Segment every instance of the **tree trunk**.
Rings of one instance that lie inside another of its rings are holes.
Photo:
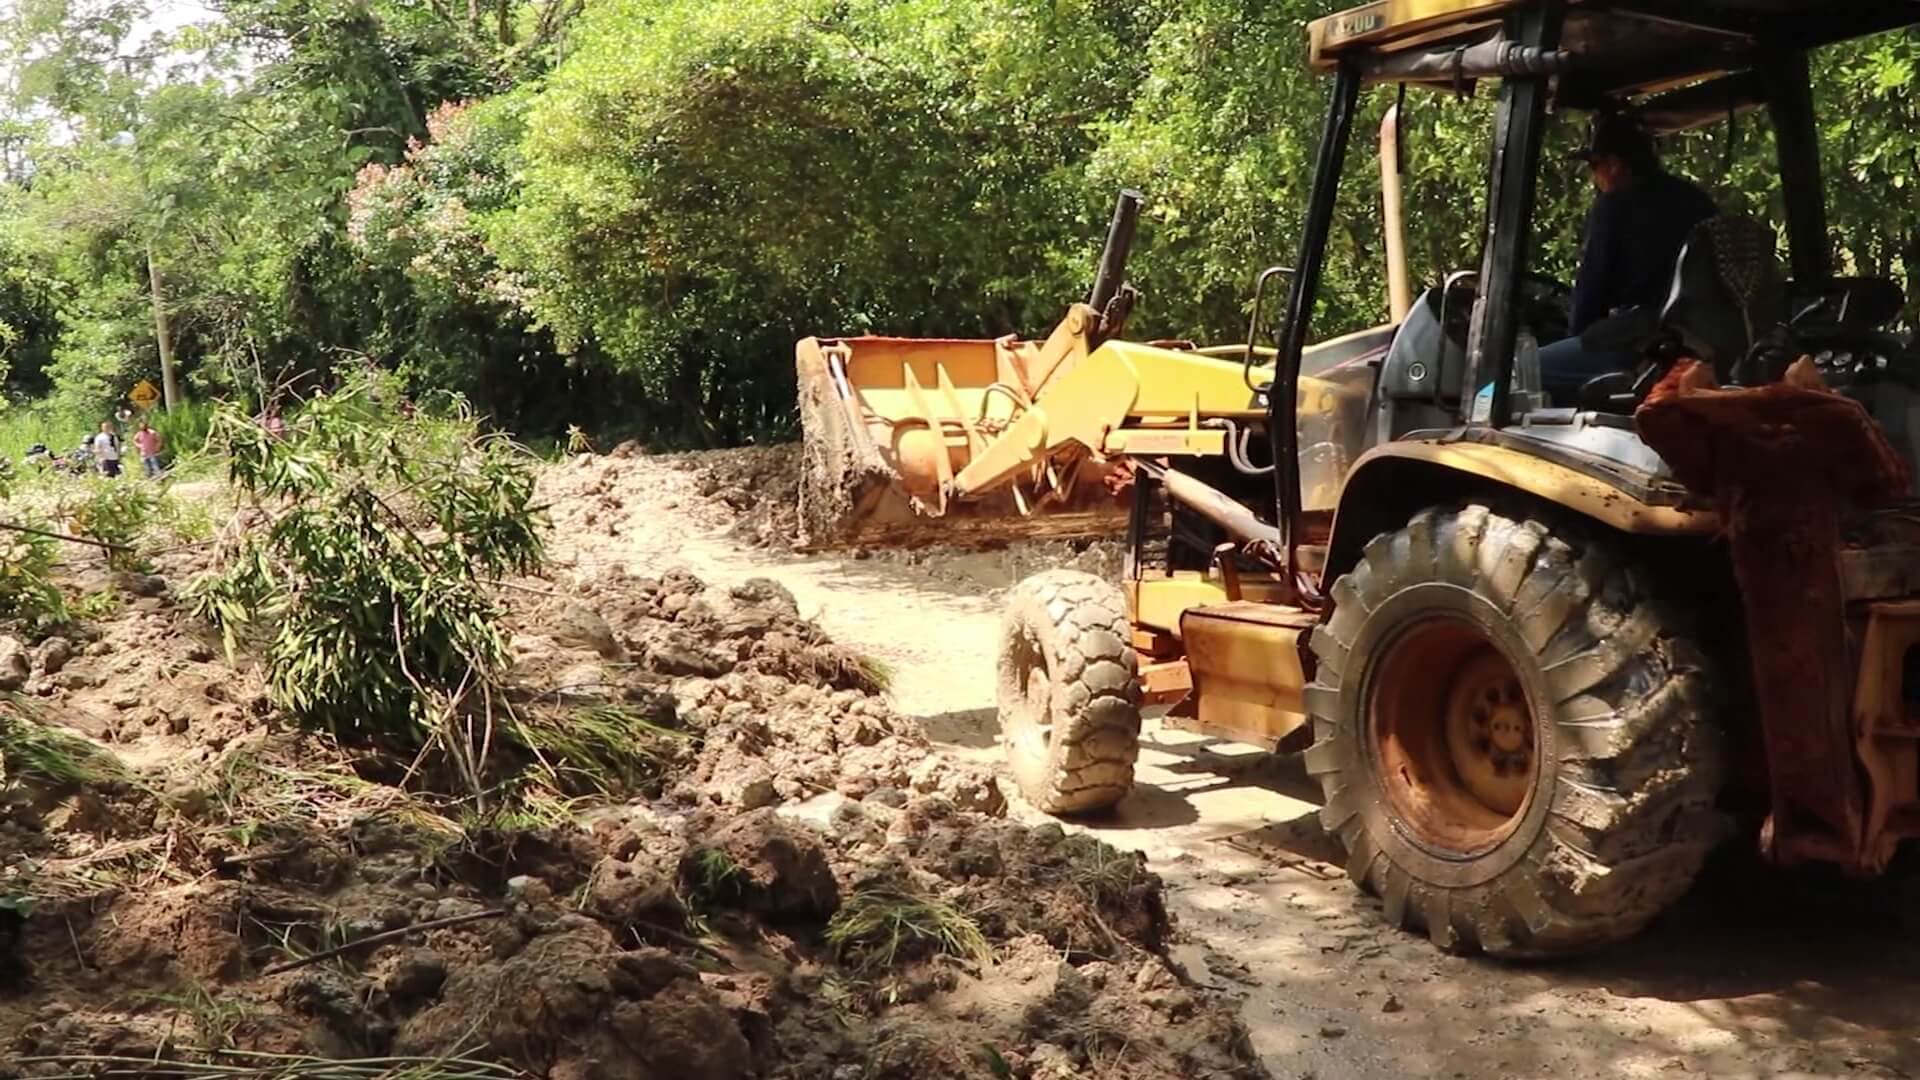
[[[150,243],[147,252],[151,299],[157,347],[161,364],[163,399],[166,410],[170,413],[180,401],[175,370],[172,335],[166,305],[161,274]]]

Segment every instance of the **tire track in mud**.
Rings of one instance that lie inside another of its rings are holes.
[[[1642,937],[1598,956],[1549,966],[1511,966],[1438,952],[1423,937],[1390,929],[1330,860],[1338,857],[1318,825],[1312,785],[1297,763],[1167,730],[1147,722],[1137,786],[1111,819],[1079,825],[1120,847],[1142,850],[1169,885],[1169,901],[1190,939],[1175,952],[1196,979],[1244,996],[1243,1016],[1275,1077],[1357,1078],[1605,1075],[1623,1077],[1920,1077],[1920,1047],[1909,1036],[1920,979],[1920,882],[1909,872],[1875,883],[1846,883],[1755,867],[1737,852],[1719,860],[1689,898]],[[625,459],[607,489],[583,494],[603,501],[605,528],[557,538],[555,556],[580,566],[615,560],[640,574],[680,565],[714,584],[764,577],[781,582],[832,637],[885,663],[897,709],[918,719],[945,753],[996,764],[993,669],[1002,591],[1065,550],[840,557],[778,553],[727,538],[732,512],[704,498],[684,457]],[[557,495],[581,498],[566,474],[586,470],[564,463],[548,476]],[[1015,799],[1016,816],[1038,817]]]

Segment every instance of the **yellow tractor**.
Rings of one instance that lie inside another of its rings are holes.
[[[998,672],[1003,730],[1019,787],[1042,810],[1069,815],[1108,808],[1129,790],[1143,706],[1171,706],[1166,723],[1304,755],[1355,883],[1380,896],[1387,918],[1450,948],[1520,956],[1583,951],[1633,934],[1681,894],[1734,822],[1779,863],[1822,862],[1873,875],[1920,823],[1920,515],[1903,499],[1920,440],[1920,351],[1886,332],[1904,297],[1890,281],[1834,276],[1806,57],[1824,44],[1920,22],[1920,5],[1849,0],[1378,0],[1310,24],[1311,61],[1333,84],[1296,262],[1258,275],[1251,308],[1258,331],[1271,282],[1286,283],[1272,347],[1133,343],[1119,337],[1133,296],[1123,277],[1139,197],[1123,192],[1091,295],[1042,342],[807,338],[796,351],[807,445],[802,519],[815,545],[1125,532],[1129,555],[1123,582],[1050,571],[1011,591]],[[1567,288],[1529,271],[1534,193],[1550,111],[1625,110],[1660,132],[1696,128],[1754,111],[1771,121],[1785,212],[1780,231],[1744,218],[1712,218],[1687,237],[1668,298],[1630,368],[1594,379],[1569,401],[1542,392],[1536,343],[1565,333]],[[1389,220],[1390,324],[1307,346],[1357,101],[1367,85],[1418,85],[1458,93],[1497,82],[1485,238],[1479,262],[1409,300]]]

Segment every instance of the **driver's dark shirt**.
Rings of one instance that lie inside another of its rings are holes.
[[[1589,213],[1572,304],[1570,330],[1577,335],[1618,308],[1662,304],[1668,293],[1679,253],[1693,226],[1717,213],[1710,195],[1689,180],[1661,171],[1635,178],[1626,188],[1598,196]]]

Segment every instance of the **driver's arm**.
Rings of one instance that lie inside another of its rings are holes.
[[[1619,242],[1620,200],[1602,194],[1595,202],[1588,216],[1581,257],[1572,298],[1570,332],[1576,335],[1608,315],[1614,290],[1611,280],[1615,261],[1614,251]]]

